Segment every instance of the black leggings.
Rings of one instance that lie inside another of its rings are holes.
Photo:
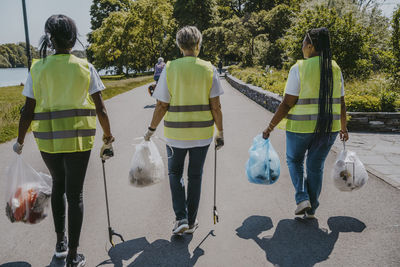
[[[64,153],[57,153],[53,154],[41,152],[42,157],[52,177],[53,181],[51,201],[52,210],[55,228],[56,233],[65,233],[65,215],[66,207],[65,194],[68,204],[68,225],[69,247],[72,248],[77,248],[79,245],[79,240],[83,218],[83,186],[91,150],[86,152]]]

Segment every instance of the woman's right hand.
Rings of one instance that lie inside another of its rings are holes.
[[[340,130],[340,139],[343,141],[348,141],[349,137],[347,129],[345,130]]]

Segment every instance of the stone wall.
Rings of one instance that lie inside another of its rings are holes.
[[[374,132],[400,132],[400,112],[347,112],[348,116],[350,116],[350,120],[348,122],[348,129],[351,131]],[[278,95],[262,89],[262,88],[248,84],[232,76],[228,73],[226,73],[226,80],[235,88],[251,99],[271,112],[275,112],[283,98]]]

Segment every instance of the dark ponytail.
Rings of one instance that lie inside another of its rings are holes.
[[[332,55],[330,45],[330,41],[329,32],[327,28],[324,27],[322,28],[313,29],[307,32],[306,37],[307,42],[311,43],[320,56],[319,62],[320,64],[320,77],[319,102],[319,110],[318,114],[316,127],[314,132],[317,138],[323,137],[330,133],[332,129],[333,117],[332,111],[333,99],[333,83],[332,60]]]
[[[75,45],[77,38],[77,29],[74,21],[70,18],[64,15],[53,15],[48,18],[45,24],[45,34],[41,38],[40,43],[40,47],[39,51],[41,58],[45,58],[47,55],[47,48],[55,49],[56,46],[59,49],[71,49]]]

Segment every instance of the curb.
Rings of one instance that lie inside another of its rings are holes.
[[[277,95],[263,89],[244,82],[225,72],[225,77],[227,82],[234,88],[266,109],[273,113],[277,107],[276,102],[282,99]],[[364,165],[368,173],[380,179],[395,188],[400,190],[400,183],[391,178],[368,166]],[[331,150],[337,154],[339,153],[338,149],[333,146]],[[273,102],[273,107],[272,107],[265,102],[269,101]]]

